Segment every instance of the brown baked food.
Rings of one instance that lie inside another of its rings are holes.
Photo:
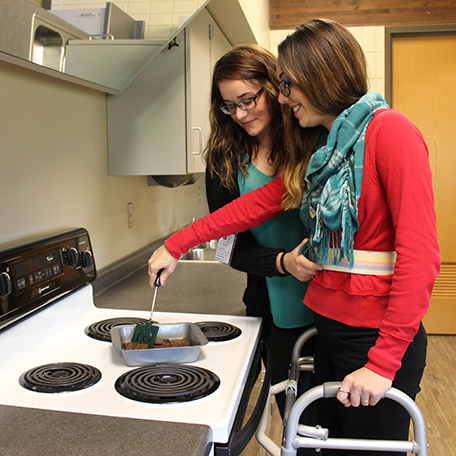
[[[190,341],[185,337],[181,338],[183,339],[172,339],[170,340],[172,348],[173,347],[189,347],[192,345]]]
[[[170,340],[171,346],[176,347],[178,347],[191,346],[191,345],[190,341],[186,338],[183,338],[179,339],[172,339]]]
[[[191,346],[191,342],[187,338],[175,339],[159,338],[157,337],[154,344],[154,348],[159,348],[180,347]],[[148,345],[143,343],[135,343],[130,341],[123,344],[125,350],[133,350],[148,349]]]
[[[171,344],[169,339],[165,338],[159,338],[157,337],[154,344],[154,348],[166,348],[171,347]]]
[[[161,338],[157,338],[154,345],[154,348],[159,348],[178,347],[191,346],[191,345],[190,341],[186,338],[175,339]]]
[[[143,343],[135,342],[128,341],[128,342],[123,343],[124,349],[127,350],[133,350],[146,349],[148,348],[148,344]]]

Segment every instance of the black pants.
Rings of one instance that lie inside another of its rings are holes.
[[[344,407],[337,399],[321,399],[316,402],[317,406],[319,424],[329,429],[329,437],[398,440],[408,440],[410,421],[409,415],[401,405],[389,399],[383,399],[375,406]],[[362,367],[367,361],[367,353],[377,340],[379,331],[375,329],[354,328],[315,314],[315,321],[318,332],[316,344],[315,363],[315,381],[317,385],[329,381],[342,381],[346,375]],[[393,383],[394,387],[404,392],[414,400],[420,389],[419,385],[424,371],[427,347],[427,337],[424,328],[421,324],[418,332],[404,355],[401,369],[397,372]],[[405,453],[394,453],[388,452],[324,450],[322,454],[327,455],[361,456],[386,455],[405,456]]]

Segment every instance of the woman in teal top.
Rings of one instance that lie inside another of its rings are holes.
[[[301,282],[292,275],[282,276],[266,277],[266,283],[268,291],[273,322],[278,328],[294,328],[312,323],[313,317],[308,308],[302,304],[307,287],[309,282]],[[299,210],[293,210],[281,214],[255,228],[250,230],[256,242],[260,245],[279,249],[283,248],[287,251],[292,251],[307,236],[307,230],[300,221]],[[243,195],[264,185],[276,178],[263,173],[252,164],[248,162],[246,175],[238,174],[239,195]]]
[[[289,158],[283,142],[283,119],[277,91],[276,58],[268,51],[256,45],[237,46],[223,56],[215,65],[213,74],[210,111],[211,131],[205,154],[206,164],[206,191],[209,209],[213,212],[243,194],[261,186],[280,175]],[[287,378],[293,345],[302,332],[313,325],[313,314],[302,302],[308,283],[298,281],[281,268],[281,259],[285,251],[291,251],[307,237],[307,232],[299,218],[299,212],[295,210],[277,217],[254,230],[238,233],[230,265],[234,268],[247,273],[247,287],[243,296],[247,315],[263,317],[262,336],[271,349],[273,385]],[[284,393],[276,397],[279,409],[283,415],[284,403]],[[309,376],[301,375],[308,388]],[[311,354],[313,348],[307,347],[305,355]]]

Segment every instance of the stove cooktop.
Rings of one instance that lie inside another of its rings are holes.
[[[140,402],[124,396],[114,388],[118,379],[133,369],[125,365],[122,355],[112,348],[111,343],[89,337],[85,331],[92,323],[108,319],[125,318],[147,319],[149,312],[112,309],[100,309],[93,306],[92,286],[88,284],[77,291],[6,330],[0,333],[0,370],[9,374],[0,376],[0,404],[90,414],[209,425],[213,429],[214,442],[227,442],[258,343],[261,326],[260,318],[216,315],[186,314],[155,312],[153,317],[161,323],[168,324],[205,321],[227,323],[240,329],[241,334],[234,339],[209,343],[201,349],[199,358],[196,362],[184,365],[199,367],[214,374],[219,380],[219,385],[207,396],[184,402],[154,403]],[[51,394],[29,390],[20,385],[19,380],[24,373],[36,367],[54,363],[79,363],[91,366],[101,372],[101,377],[96,383],[81,390]]]
[[[208,425],[212,428],[213,442],[225,444],[228,440],[258,347],[262,319],[249,317],[155,312],[153,317],[162,324],[200,323],[210,341],[202,347],[197,361],[179,366],[179,373],[151,373],[148,367],[134,370],[126,365],[121,353],[113,349],[110,340],[110,329],[120,321],[137,322],[148,320],[150,312],[95,308],[93,301],[93,291],[90,282],[97,276],[88,232],[80,227],[56,233],[0,248],[0,397],[0,404],[21,407],[96,415]],[[147,389],[165,384],[172,389],[193,379],[196,371],[202,373],[202,379],[197,380],[192,400],[185,400],[173,393],[168,393],[168,399],[162,402],[138,401],[137,385],[127,393],[125,385],[131,385],[132,372],[139,372],[140,382],[147,377]]]

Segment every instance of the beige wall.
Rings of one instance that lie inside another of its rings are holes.
[[[239,0],[240,3],[245,15],[248,19],[250,25],[257,40],[258,44],[268,49],[270,48],[269,16],[269,4],[268,0]]]
[[[381,93],[384,97],[385,93],[385,28],[382,26],[367,26],[365,27],[351,27],[349,29],[357,39],[361,45],[365,53],[367,62],[368,71],[370,86],[370,90]]]
[[[0,211],[1,217],[0,244],[67,227],[85,227],[91,235],[98,269],[105,266],[141,248],[151,242],[189,223],[193,217],[202,217],[207,211],[204,186],[201,178],[195,185],[180,188],[148,187],[146,177],[122,177],[108,176],[106,117],[106,94],[85,88],[34,72],[0,61]],[[130,201],[134,204],[134,227],[129,230],[127,222],[127,205]]]

